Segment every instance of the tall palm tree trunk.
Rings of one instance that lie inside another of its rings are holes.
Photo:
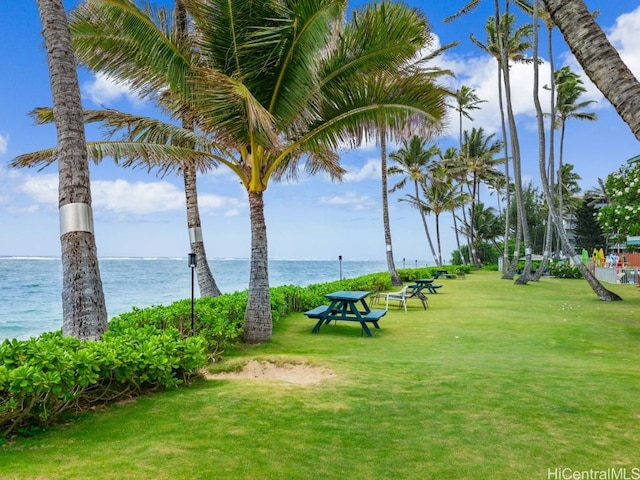
[[[437,243],[438,255],[437,259],[438,261],[438,266],[442,266],[442,254],[440,230],[439,221],[439,214],[435,214],[436,234]]]
[[[186,199],[187,221],[191,251],[197,255],[197,262],[196,271],[200,295],[204,297],[218,297],[221,293],[212,274],[207,258],[201,230],[201,224],[198,203],[196,170],[194,166],[190,165],[185,165],[182,170],[184,182]]]
[[[455,235],[457,249],[460,254],[461,260],[464,266],[467,264],[466,260],[462,251],[460,240],[459,231],[458,232],[457,218],[455,213],[455,209],[454,207],[451,211],[453,222],[453,227]]]
[[[467,254],[469,257],[468,259],[465,257],[458,240],[458,248],[461,254],[463,264],[468,265],[466,264],[471,263],[471,243],[469,235],[467,233],[466,237],[467,243]],[[462,149],[463,147],[463,113],[461,108],[459,115],[459,154],[463,155]],[[463,224],[467,224],[466,214],[466,210],[463,205],[462,210]],[[461,184],[461,194],[463,190],[463,186]],[[455,223],[455,217],[454,220]]]
[[[107,314],[100,273],[94,234],[89,171],[86,148],[82,106],[75,62],[66,13],[61,0],[36,0],[41,20],[47,53],[58,145],[59,197],[61,254],[63,277],[62,302],[63,312],[63,334],[85,340],[99,340],[108,327]]]
[[[505,175],[506,192],[505,197],[505,212],[506,210],[505,221],[503,258],[502,273],[502,279],[507,279],[512,280],[514,276],[513,272],[509,267],[509,241],[511,233],[510,216],[510,208],[511,202],[509,158],[508,150],[507,131],[505,119],[502,85],[502,69],[498,61],[498,85],[499,105],[501,121],[501,128],[504,141],[503,144],[505,159],[505,165],[504,169]]]
[[[602,29],[595,21],[582,0],[543,0],[546,7],[554,23],[560,30],[567,44],[588,76],[615,108],[623,120],[627,123],[638,140],[640,140],[640,83],[622,60],[615,48],[611,45]]]
[[[201,223],[198,204],[197,185],[197,172],[195,167],[191,165],[185,165],[182,171],[185,189],[187,217],[187,222],[191,251],[196,254],[197,261],[196,270],[200,296],[218,297],[221,293],[213,276],[207,258],[202,235]],[[175,6],[176,28],[179,41],[188,42],[188,22],[186,9],[182,0],[175,0]],[[185,114],[182,119],[183,127],[193,131],[193,124]]]
[[[621,297],[605,288],[595,277],[587,266],[582,263],[581,258],[575,251],[569,240],[568,236],[562,222],[562,218],[555,209],[553,203],[553,198],[546,173],[544,158],[543,153],[539,162],[539,167],[544,195],[549,206],[549,211],[557,230],[558,234],[562,241],[564,248],[585,279],[599,299],[605,301],[617,301],[622,300]],[[538,98],[536,88],[534,98],[539,127],[539,129],[542,123],[542,110]],[[537,50],[534,48],[534,79],[537,79]],[[537,4],[534,4],[534,22],[537,22]]]
[[[563,120],[561,128],[561,133],[559,151],[559,157],[557,177],[557,192],[558,210],[561,220],[564,221],[564,217],[563,186],[563,178],[562,174],[563,158],[563,153],[565,133],[565,124]],[[560,250],[560,237],[558,237],[558,250]]]
[[[388,204],[387,167],[386,140],[386,129],[382,126],[380,133],[381,158],[382,184],[383,221],[386,250],[386,255],[388,270],[391,277],[392,286],[400,286],[403,282],[396,270],[394,262],[391,237]]]
[[[532,253],[531,249],[529,232],[523,194],[521,167],[520,149],[515,118],[513,111],[511,92],[509,65],[508,60],[504,62],[503,73],[507,110],[507,116],[512,147],[514,174],[514,180],[518,218],[521,228],[523,241],[525,246],[525,266],[523,272],[515,281],[516,284],[526,284],[529,278],[532,266],[531,257]],[[501,35],[498,35],[499,44],[502,58],[506,59],[504,42],[502,40]],[[506,4],[508,9],[509,3],[507,0]]]
[[[553,192],[554,188],[555,162],[555,130],[554,126],[556,114],[555,101],[555,78],[554,74],[553,43],[553,23],[547,23],[547,35],[550,77],[550,116],[551,120],[549,124],[549,156],[547,169],[550,192]],[[547,227],[545,233],[543,259],[533,277],[533,281],[539,281],[547,267],[553,244],[554,230],[553,219],[549,211],[547,221]],[[538,127],[544,128],[543,124]]]
[[[437,266],[442,266],[441,255],[436,256],[436,254],[431,236],[428,227],[424,211],[421,207],[418,182],[414,180],[415,194],[416,198],[418,207],[421,217],[430,249],[431,249],[434,260]]]
[[[267,341],[271,338],[272,328],[272,321],[268,271],[268,255],[267,232],[264,211],[263,191],[250,191],[248,195],[249,200],[251,227],[251,253],[248,301],[245,313],[245,322],[243,334],[243,340],[247,343],[262,343]]]

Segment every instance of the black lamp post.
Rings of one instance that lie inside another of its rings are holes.
[[[342,255],[339,255],[339,264],[340,278],[340,282],[342,279]]]
[[[194,278],[195,268],[197,265],[197,255],[194,253],[189,253],[188,258],[189,267],[191,268],[191,332],[193,336],[194,330]]]
[[[403,256],[403,270],[405,267],[405,259]]]

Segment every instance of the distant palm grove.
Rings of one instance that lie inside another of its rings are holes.
[[[424,226],[425,243],[436,265],[443,266],[441,221],[445,216],[453,222],[456,244],[453,263],[481,266],[501,260],[502,276],[520,285],[539,278],[549,262],[572,259],[600,300],[621,299],[601,285],[581,261],[576,248],[597,247],[635,231],[637,224],[611,229],[612,216],[598,215],[596,205],[615,201],[605,182],[581,196],[576,167],[563,158],[565,135],[574,120],[596,121],[585,100],[583,80],[566,66],[554,68],[552,42],[548,40],[551,78],[539,78],[539,35],[552,39],[556,26],[590,78],[598,86],[640,140],[640,87],[580,0],[495,1],[495,13],[486,21],[485,38],[472,37],[473,43],[496,60],[502,129],[495,134],[478,125],[463,129],[485,102],[471,86],[452,87],[452,73],[438,67],[438,56],[456,44],[437,49],[426,16],[402,2],[377,0],[350,10],[345,0],[175,0],[170,7],[159,8],[134,0],[93,0],[82,3],[67,16],[61,0],[37,0],[47,50],[54,107],[39,107],[32,112],[39,123],[56,123],[58,138],[57,147],[16,157],[14,167],[58,162],[63,282],[63,335],[98,340],[108,328],[94,238],[88,161],[113,160],[125,166],[144,166],[162,172],[177,172],[185,179],[186,219],[191,251],[197,255],[197,277],[202,296],[221,295],[206,257],[196,189],[197,174],[216,168],[230,169],[247,191],[251,229],[251,266],[242,340],[259,344],[271,338],[272,324],[264,199],[270,182],[323,172],[338,180],[345,174],[337,150],[375,140],[380,145],[383,230],[389,273],[394,284],[401,282],[394,265],[387,193],[403,190],[402,204],[416,210],[415,221]],[[510,66],[521,61],[532,65],[539,140],[540,189],[532,183],[523,184],[518,128],[513,109]],[[159,110],[158,119],[112,110],[82,110],[74,58],[88,69],[129,85]],[[440,145],[447,113],[457,120],[458,144],[447,148]],[[112,134],[106,141],[86,142],[83,123],[98,122]],[[471,1],[448,20],[472,13],[479,1]],[[564,224],[571,219],[578,222],[576,238],[569,238]],[[540,105],[541,81],[551,92],[549,105]],[[533,254],[541,255],[540,265],[533,269]],[[496,196],[490,207],[484,191]]]

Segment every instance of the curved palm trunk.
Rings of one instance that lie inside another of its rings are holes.
[[[62,302],[63,312],[63,334],[85,340],[99,340],[108,327],[107,314],[99,267],[93,227],[90,182],[81,100],[76,68],[67,17],[61,0],[37,0],[47,52],[53,102],[53,108],[58,140],[59,200],[61,235],[61,254],[63,277]]]
[[[386,141],[386,130],[381,127],[380,140],[381,149],[382,191],[383,215],[384,232],[386,249],[386,255],[388,270],[391,277],[391,281],[393,286],[400,286],[403,282],[396,270],[393,257],[388,206],[387,168]]]
[[[513,272],[509,267],[509,242],[511,226],[510,223],[510,211],[511,199],[510,184],[509,161],[507,135],[505,120],[502,86],[502,76],[500,62],[498,64],[498,85],[499,105],[501,121],[501,128],[504,140],[503,145],[505,157],[505,179],[506,185],[505,208],[506,213],[505,218],[504,248],[503,252],[502,279],[507,279],[512,280],[514,276]]]
[[[184,182],[186,199],[187,221],[191,251],[196,254],[198,259],[196,268],[199,290],[201,296],[217,297],[221,294],[210,269],[207,258],[201,231],[201,224],[199,212],[197,190],[197,179],[195,167],[185,165],[182,171]]]
[[[187,221],[191,252],[196,254],[197,261],[196,270],[200,296],[218,297],[221,293],[212,274],[207,258],[202,236],[201,223],[198,204],[197,185],[197,176],[196,167],[186,164],[182,170],[185,189]],[[188,22],[186,9],[182,0],[175,0],[176,28],[179,41],[184,42],[188,40]],[[183,114],[183,127],[193,130],[193,123]]]
[[[539,163],[539,167],[544,195],[549,206],[549,211],[565,249],[585,279],[599,299],[605,301],[617,301],[622,300],[621,297],[605,288],[595,277],[591,272],[587,266],[582,263],[581,258],[575,251],[569,240],[568,236],[564,228],[561,217],[555,209],[553,205],[553,200],[544,162],[544,156],[542,153]],[[534,99],[539,125],[542,124],[542,110],[538,101],[537,90]],[[534,68],[536,72],[534,83],[535,85],[537,78],[537,51],[534,51]],[[537,16],[537,7],[534,7],[535,16]],[[557,182],[561,185],[561,181]]]
[[[565,123],[563,119],[561,129],[561,133],[559,151],[559,157],[557,179],[557,192],[558,210],[561,220],[564,220],[564,216],[563,187],[563,178],[562,174],[563,158],[563,154],[565,131]],[[558,236],[558,250],[560,250],[560,239]]]
[[[439,214],[435,214],[436,234],[438,252],[438,256],[437,258],[438,262],[437,266],[442,266],[442,257],[441,240],[439,222]]]
[[[248,192],[249,201],[251,228],[251,253],[248,301],[245,313],[245,321],[243,331],[243,340],[247,343],[262,343],[267,341],[271,338],[272,328],[272,322],[268,270],[268,254],[267,235],[264,211],[263,191],[255,192]]]
[[[554,70],[553,49],[552,45],[553,41],[553,25],[547,24],[547,35],[550,75],[550,105],[551,119],[549,129],[549,158],[547,170],[549,177],[548,177],[550,192],[553,192],[554,186],[554,157],[555,139],[554,130],[554,120],[556,115],[555,102],[555,85]],[[538,269],[533,276],[533,281],[539,281],[547,267],[553,244],[553,230],[554,225],[550,212],[549,211],[545,236],[545,244],[542,261]],[[539,128],[544,128],[544,125],[540,125]]]
[[[557,25],[570,49],[588,76],[615,108],[623,120],[627,123],[638,140],[640,140],[640,83],[625,64],[600,27],[595,21],[582,0],[543,0],[546,7],[553,21]]]
[[[455,212],[455,208],[454,207],[451,211],[452,216],[453,220],[453,227],[455,234],[456,244],[457,248],[460,253],[461,259],[463,264],[466,265],[466,260],[463,254],[461,247],[458,228],[457,224],[457,220]]]
[[[421,206],[421,202],[419,197],[419,193],[418,182],[414,180],[415,191],[417,203],[417,207],[421,215],[422,220],[426,235],[434,260],[437,266],[442,266],[441,255],[436,256],[436,254],[430,233],[428,227],[424,211]]]
[[[463,135],[463,116],[462,109],[460,109],[459,116],[459,154],[462,155]],[[464,255],[463,251],[460,247],[459,239],[457,237],[458,244],[458,248],[460,252],[464,266],[471,262],[471,258],[467,259]],[[468,234],[466,235],[467,239],[467,245],[468,249],[467,252],[470,257],[471,251],[471,247]],[[463,223],[466,224],[466,212],[464,206],[462,208]],[[461,184],[461,194],[463,191],[463,187]],[[455,225],[455,215],[454,213],[454,227]]]
[[[512,106],[509,68],[507,63],[503,69],[503,74],[505,85],[505,91],[507,107],[507,116],[512,145],[512,149],[514,172],[514,179],[517,210],[525,248],[525,268],[521,275],[515,280],[514,284],[527,284],[530,275],[532,266],[531,257],[532,254],[526,212],[524,205],[521,168],[520,150],[516,124]],[[502,45],[500,50],[505,51]]]
[[[471,195],[470,218],[469,228],[470,230],[471,245],[472,249],[471,254],[472,260],[474,264],[477,268],[481,268],[482,265],[479,259],[478,254],[479,242],[475,230],[475,210],[477,199],[478,179],[477,174],[474,170],[473,178]]]

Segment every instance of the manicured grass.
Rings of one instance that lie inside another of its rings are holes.
[[[440,293],[428,296],[430,307],[425,313],[418,301],[410,301],[409,314],[395,307],[383,318],[373,338],[361,337],[360,327],[349,321],[322,327],[319,334],[310,333],[314,322],[300,314],[283,319],[275,328],[272,342],[259,346],[241,346],[226,356],[231,361],[251,358],[284,361],[289,357],[332,369],[336,375],[318,384],[303,386],[253,379],[203,381],[189,388],[163,392],[85,416],[73,422],[0,448],[0,478],[7,479],[139,479],[406,479],[547,479],[557,467],[576,471],[626,468],[629,476],[640,463],[640,292],[632,285],[607,285],[626,300],[613,303],[600,302],[582,280],[547,279],[521,287],[499,279],[497,272],[478,272],[461,279],[444,280]]]

